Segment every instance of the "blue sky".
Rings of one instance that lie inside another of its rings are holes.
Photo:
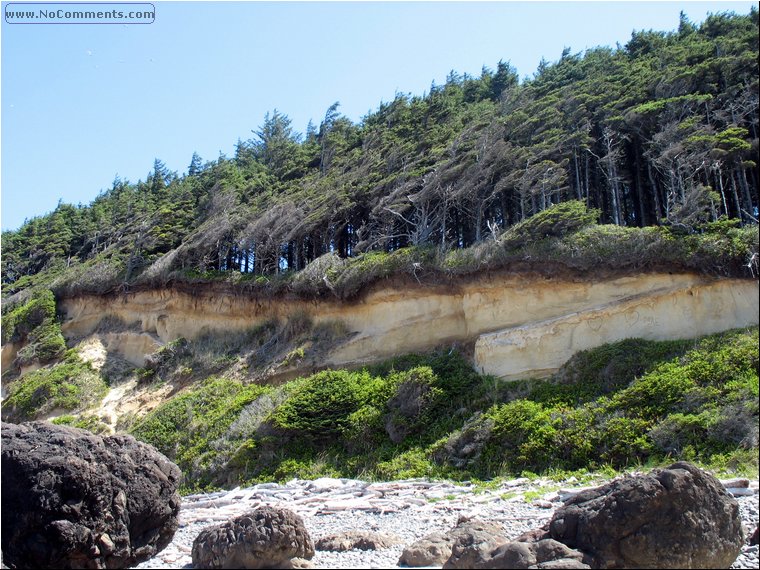
[[[701,22],[709,12],[733,11],[747,14],[754,2],[707,1],[703,2],[419,2],[328,2],[156,2],[156,20],[148,25],[1,25],[2,229],[17,229],[24,220],[51,211],[59,201],[87,204],[118,175],[133,182],[145,178],[157,157],[182,175],[196,150],[204,160],[216,159],[221,151],[231,157],[237,138],[247,139],[274,107],[291,117],[295,129],[303,133],[310,118],[317,124],[333,101],[341,101],[340,111],[355,122],[398,92],[423,94],[433,82],[443,83],[449,70],[478,75],[483,65],[493,68],[499,60],[510,61],[522,77],[532,75],[542,57],[555,62],[565,46],[574,53],[600,45],[626,44],[633,29],[675,30],[682,9],[693,22]]]

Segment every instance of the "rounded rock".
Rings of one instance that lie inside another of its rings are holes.
[[[289,567],[293,566],[292,559],[311,559],[314,555],[314,546],[301,517],[288,509],[269,507],[263,507],[238,516],[224,523],[204,529],[194,540],[192,550],[193,567],[210,569],[225,568],[236,568],[251,569]]]

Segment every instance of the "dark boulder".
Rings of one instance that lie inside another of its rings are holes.
[[[195,539],[192,549],[192,562],[194,567],[211,569],[228,568],[258,569],[263,568],[289,568],[302,566],[302,560],[312,558],[314,554],[314,546],[301,517],[290,510],[271,507],[262,507],[218,525],[204,529]]]
[[[40,422],[23,424],[2,424],[2,550],[5,563],[12,567],[67,568],[121,568],[130,567],[150,558],[169,544],[178,526],[180,499],[177,489],[182,475],[179,468],[150,446],[125,435],[101,437],[84,430]]]
[[[556,511],[549,525],[551,537],[590,556],[594,568],[729,568],[740,552],[744,540],[738,504],[715,478],[690,464],[680,462],[644,476],[626,477],[597,488],[581,492]]]

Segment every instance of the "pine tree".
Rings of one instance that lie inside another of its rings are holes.
[[[199,175],[202,171],[203,167],[201,158],[196,151],[192,156],[190,164],[188,168],[188,176],[195,176]]]

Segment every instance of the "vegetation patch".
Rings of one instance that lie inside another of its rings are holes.
[[[223,378],[210,377],[196,388],[176,396],[134,424],[130,431],[135,437],[152,445],[178,464],[190,480],[208,475],[207,471],[217,452],[211,444],[223,435],[237,418],[244,407],[266,393],[267,389],[257,385],[247,385]]]
[[[467,429],[483,432],[480,452],[468,465],[479,477],[492,477],[503,471],[594,468],[607,464],[618,468],[656,458],[682,458],[710,463],[736,451],[755,449],[758,444],[758,334],[756,328],[750,331],[736,331],[707,337],[699,341],[657,343],[632,340],[605,346],[576,355],[552,381],[538,382],[527,396],[492,407]],[[473,436],[463,430],[453,435],[447,447],[457,449],[456,439]],[[629,353],[622,362],[617,361],[622,349]],[[450,454],[448,461],[458,460]]]
[[[56,308],[55,299],[52,292],[47,289],[37,289],[28,301],[3,315],[2,320],[2,343],[12,342],[22,344],[22,348],[18,351],[16,363],[23,366],[36,362],[45,363],[63,355],[66,347],[56,315]]]
[[[502,382],[476,374],[462,356],[451,350],[401,357],[357,371],[329,370],[268,389],[212,378],[199,387],[172,398],[137,424],[131,433],[157,447],[180,464],[192,488],[298,477],[339,476],[378,479],[429,477],[482,480],[537,472],[560,480],[569,473],[583,478],[588,470],[605,471],[684,458],[725,469],[758,470],[750,452],[758,447],[758,333],[756,329],[726,332],[696,340],[659,342],[630,339],[577,354],[552,379]]]
[[[51,423],[58,425],[63,425],[87,430],[93,433],[100,434],[108,434],[111,432],[110,427],[100,420],[97,416],[89,414],[83,414],[79,416],[69,415],[60,416],[51,420]]]
[[[81,360],[75,350],[69,350],[62,362],[26,374],[8,385],[8,395],[1,406],[3,419],[16,422],[33,420],[41,415],[58,410],[75,411],[85,410],[99,403],[108,391],[108,387],[100,375],[87,363]]]

